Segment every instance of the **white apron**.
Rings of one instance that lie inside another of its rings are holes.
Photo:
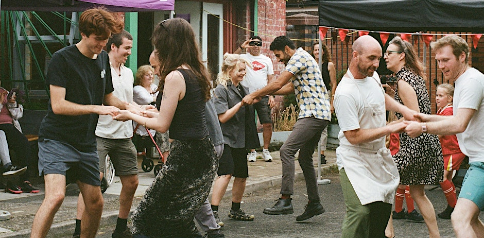
[[[343,166],[348,177],[362,205],[365,205],[374,202],[381,201],[387,203],[393,204],[396,189],[399,183],[399,174],[390,152],[385,146],[384,140],[378,140],[358,145],[348,146],[341,146],[337,148],[336,153],[342,160]],[[384,99],[380,104],[369,104],[365,98],[361,97],[364,102],[365,107],[364,112],[360,122],[360,128],[365,129],[382,127],[386,124],[385,115],[385,103]],[[347,70],[349,77],[354,80],[354,78],[349,70]],[[381,84],[375,79],[376,83]]]

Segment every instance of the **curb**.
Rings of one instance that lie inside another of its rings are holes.
[[[262,190],[281,185],[282,180],[280,175],[276,176],[271,176],[266,179],[246,185],[245,193],[248,194],[257,191]],[[52,224],[51,228],[49,231],[49,235],[63,234],[67,227],[72,227],[73,230],[75,226],[75,221],[73,220]],[[110,224],[115,224],[118,215],[118,211],[108,211],[102,215],[101,219],[100,226],[106,226]],[[29,237],[32,229],[25,229],[19,231],[0,234],[2,237],[17,238],[22,238]],[[331,166],[337,163],[326,164],[321,166],[322,174],[329,171]],[[294,178],[296,182],[305,178],[302,172],[296,172]],[[223,198],[232,196],[231,195],[232,188],[228,188]],[[130,212],[130,216],[134,212],[134,208]],[[209,199],[211,196],[210,192]]]

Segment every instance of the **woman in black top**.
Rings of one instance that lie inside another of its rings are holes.
[[[122,111],[115,118],[121,120],[133,120],[144,126],[162,132],[170,130],[170,136],[172,140],[170,156],[153,183],[147,191],[132,218],[134,232],[149,237],[200,237],[193,221],[195,214],[207,198],[217,169],[214,147],[208,136],[205,115],[205,103],[210,97],[210,83],[207,70],[202,63],[200,53],[193,29],[187,21],[179,18],[159,22],[153,33],[152,42],[156,49],[156,54],[160,64],[160,84],[159,88],[163,93],[159,100],[160,113],[154,112],[144,112],[142,116],[133,114],[127,111]]]
[[[323,79],[325,86],[330,93],[331,91],[330,98],[330,108],[332,113],[334,113],[333,99],[336,88],[337,83],[336,78],[336,70],[334,65],[331,61],[331,55],[326,45],[322,43],[322,47],[321,64],[320,68]],[[321,145],[321,163],[326,164],[324,152],[326,149],[328,131],[327,127],[323,130],[320,141]],[[321,46],[320,48],[319,42],[313,43],[313,49],[312,54],[315,60],[319,62],[319,57],[321,50]]]

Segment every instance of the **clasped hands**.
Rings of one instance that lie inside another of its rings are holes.
[[[158,112],[154,106],[150,105],[135,105],[131,103],[126,103],[125,107],[126,109],[127,110],[122,110],[116,107],[112,106],[103,106],[105,113],[102,113],[106,115],[111,115],[115,120],[122,121],[132,120],[132,115],[139,115],[145,117],[154,117]]]
[[[391,128],[392,133],[403,132],[403,131],[407,133],[410,137],[414,138],[419,136],[423,133],[422,129],[422,125],[421,122],[429,121],[428,120],[428,115],[421,113],[419,113],[409,109],[409,111],[405,114],[404,115],[405,120],[401,122],[395,122],[388,124]]]

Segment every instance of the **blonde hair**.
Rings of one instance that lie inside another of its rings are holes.
[[[231,80],[230,73],[231,71],[235,70],[237,64],[241,62],[245,64],[250,67],[251,67],[250,63],[239,55],[240,54],[233,54],[225,53],[223,59],[221,70],[218,75],[217,78],[217,83],[222,85],[225,87],[227,86],[227,82]]]
[[[153,73],[154,73],[154,70],[152,66],[148,65],[143,65],[139,67],[136,73],[135,78],[134,85],[141,85],[142,81],[143,78],[146,73],[150,71]]]
[[[454,93],[454,87],[450,84],[444,83],[446,84],[441,84],[437,86],[437,89],[441,88],[446,90],[447,94],[453,97]]]

